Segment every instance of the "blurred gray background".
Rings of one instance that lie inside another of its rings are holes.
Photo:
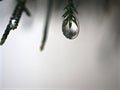
[[[27,6],[30,10],[33,16],[29,17],[24,13],[23,14],[17,29],[11,32],[8,38],[3,46],[0,46],[0,86],[1,90],[3,89],[10,90],[18,90],[18,89],[22,90],[26,89],[41,90],[119,90],[120,88],[120,28],[120,4],[119,0],[110,0],[110,3],[106,5],[104,2],[106,0],[74,0],[75,5],[79,13],[77,16],[79,20],[80,26],[80,32],[78,37],[74,40],[69,40],[64,37],[62,33],[62,24],[63,18],[61,17],[64,12],[63,8],[64,8],[66,4],[66,0],[54,0],[53,8],[49,26],[49,32],[48,37],[44,51],[40,53],[40,46],[42,39],[45,22],[47,5],[47,0],[28,0]],[[1,37],[9,21],[11,15],[16,4],[15,0],[3,0],[0,4],[0,37]]]

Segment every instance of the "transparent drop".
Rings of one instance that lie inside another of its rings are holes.
[[[78,23],[76,23],[73,21],[72,20],[67,22],[67,21],[64,20],[62,26],[62,31],[65,37],[71,39],[75,39],[78,35],[79,34],[79,30],[78,21],[75,21]]]

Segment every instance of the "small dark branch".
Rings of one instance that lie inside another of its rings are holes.
[[[68,0],[68,3],[66,7],[64,8],[66,11],[63,16],[63,18],[69,17],[72,18],[70,17],[75,16],[75,12],[77,15],[78,13],[73,3],[73,0]]]
[[[31,16],[31,14],[28,8],[24,7],[24,10],[28,16]]]
[[[26,0],[17,0],[18,2],[14,10],[11,18],[10,19],[9,24],[8,24],[6,29],[1,39],[0,44],[1,45],[3,45],[8,36],[8,34],[9,34],[11,30],[13,30],[17,28],[19,22],[22,15],[22,13],[25,9]]]
[[[7,38],[9,33],[10,33],[11,28],[8,26],[10,25],[8,25],[1,39],[0,44],[1,45],[3,45]]]
[[[75,7],[74,6],[73,0],[68,0],[68,3],[66,7],[64,8],[66,11],[63,15],[64,21],[67,21],[68,22],[72,20],[73,21],[76,23],[77,26],[79,24],[75,22],[78,21],[76,16],[75,15],[75,14],[79,14],[78,13]],[[74,21],[73,19],[74,17]],[[66,24],[67,24],[67,23],[66,22]]]
[[[50,19],[51,14],[52,10],[53,0],[48,0],[47,14],[46,19],[44,31],[44,33],[41,46],[40,47],[41,52],[43,50],[47,39],[48,31],[48,30]]]

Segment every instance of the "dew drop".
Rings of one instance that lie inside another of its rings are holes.
[[[74,39],[78,36],[79,32],[79,28],[78,23],[75,23],[75,22],[71,20],[67,22],[64,20],[62,26],[62,31],[65,37],[69,39]]]

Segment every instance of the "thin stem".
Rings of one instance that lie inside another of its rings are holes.
[[[53,0],[48,0],[47,14],[46,19],[44,31],[44,33],[41,46],[40,47],[41,52],[43,50],[47,39],[48,31],[49,24],[50,20],[51,12],[52,12],[52,8]]]
[[[1,39],[0,44],[1,45],[3,45],[7,38],[10,32],[11,28],[8,26],[10,25],[8,25]]]

